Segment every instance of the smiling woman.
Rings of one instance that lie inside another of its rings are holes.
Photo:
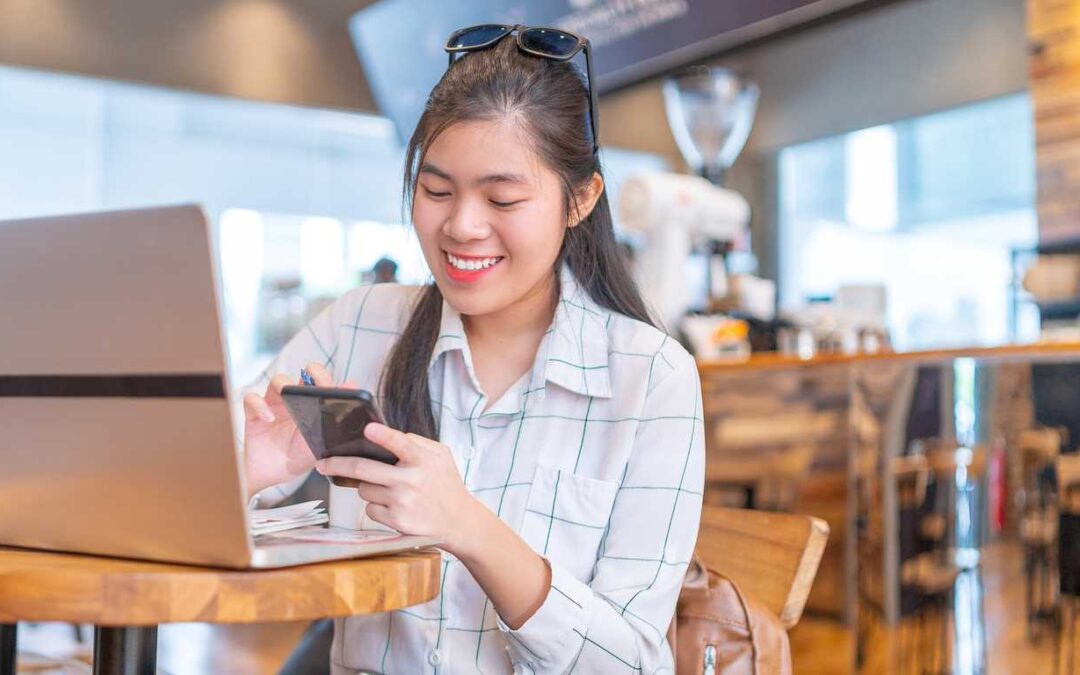
[[[587,83],[569,62],[525,53],[509,38],[456,59],[434,91],[407,149],[405,189],[416,233],[435,282],[418,288],[385,284],[354,289],[329,307],[290,342],[267,371],[266,394],[248,393],[245,443],[248,483],[261,501],[315,465],[281,404],[280,390],[305,366],[320,386],[346,383],[376,392],[388,425],[368,424],[363,435],[398,456],[396,465],[342,456],[318,462],[318,472],[360,481],[355,490],[331,486],[331,524],[433,535],[443,542],[442,591],[436,600],[411,610],[337,621],[331,659],[334,672],[419,672],[432,668],[458,672],[651,672],[674,669],[666,634],[697,532],[705,467],[700,381],[692,356],[652,324],[617,247],[598,155],[594,147]]]
[[[429,143],[419,175],[411,214],[422,248],[445,298],[475,320],[502,310],[549,313],[554,281],[554,268],[567,228],[577,226],[579,219],[569,218],[560,185],[560,176],[542,164],[529,144],[520,120],[506,118],[463,122],[453,125]],[[596,174],[576,196],[580,212],[590,213],[603,190],[603,180]],[[500,158],[493,168],[492,157]]]

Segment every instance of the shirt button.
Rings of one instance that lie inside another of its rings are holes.
[[[433,649],[429,651],[427,657],[427,661],[431,666],[436,667],[440,665],[441,661],[441,652],[437,649]]]

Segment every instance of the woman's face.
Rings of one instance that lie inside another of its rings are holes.
[[[553,269],[568,223],[559,177],[539,160],[523,131],[510,122],[472,121],[454,124],[439,135],[431,145],[420,168],[411,216],[428,264],[445,299],[463,315],[480,316],[497,313],[522,300],[549,291],[554,280]]]

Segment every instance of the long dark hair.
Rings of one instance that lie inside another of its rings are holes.
[[[453,63],[430,94],[424,111],[407,145],[404,175],[404,204],[409,209],[415,194],[418,171],[431,144],[444,130],[461,121],[513,119],[522,125],[542,161],[560,177],[567,217],[575,210],[579,191],[600,168],[588,122],[589,97],[580,71],[571,64],[527,55],[519,50],[512,39],[504,39],[494,47],[466,55]],[[441,322],[442,294],[434,282],[421,292],[407,325],[388,358],[381,379],[383,408],[390,426],[435,439],[438,431],[430,400],[427,371]],[[654,326],[634,281],[625,264],[615,239],[609,202],[605,190],[590,214],[576,226],[567,229],[556,263],[556,274],[564,261],[596,304]]]

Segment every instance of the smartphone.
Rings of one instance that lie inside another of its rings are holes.
[[[397,463],[397,457],[392,453],[366,439],[363,434],[365,426],[370,422],[385,423],[372,394],[365,390],[291,385],[283,387],[281,393],[284,403],[316,458],[320,460],[328,457],[339,456],[363,457],[391,464]],[[355,487],[358,483],[354,479],[332,475],[331,480],[336,485],[344,487]]]

